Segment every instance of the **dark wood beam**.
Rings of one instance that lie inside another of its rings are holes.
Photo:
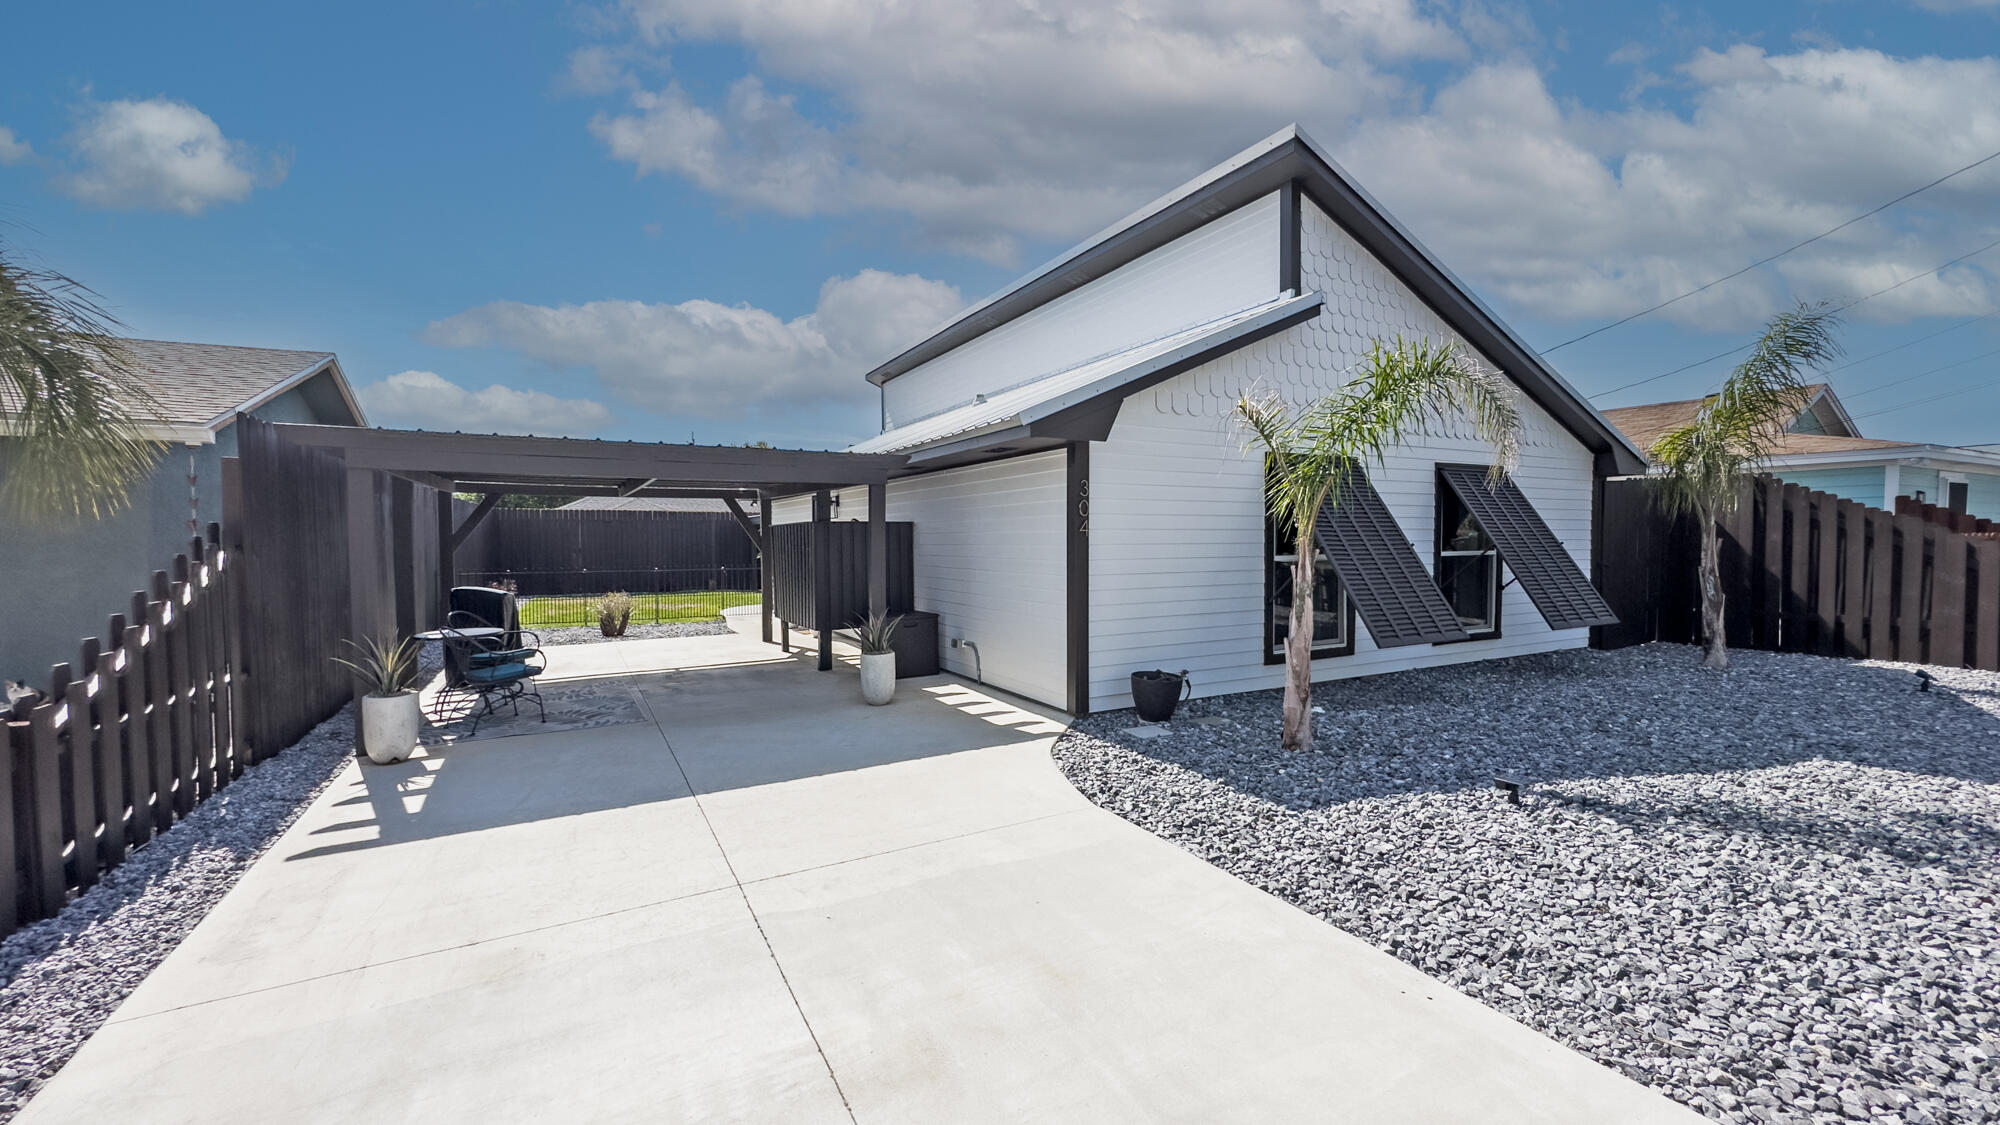
[[[406,472],[393,474],[413,482],[447,493],[458,490],[457,482],[450,477],[440,474],[421,472]]]
[[[1067,711],[1080,718],[1089,714],[1090,651],[1089,638],[1090,595],[1089,564],[1090,446],[1088,442],[1075,442],[1068,447],[1065,515],[1066,553]]]
[[[881,484],[870,484],[867,489],[868,517],[868,541],[867,584],[869,615],[884,616],[888,613],[887,594],[886,487]]]
[[[769,484],[805,484],[824,487],[882,481],[908,461],[904,455],[621,442],[500,435],[453,434],[278,423],[280,436],[293,443],[342,450],[350,468],[372,468],[395,472],[433,472],[461,479],[553,479],[581,477],[618,483],[639,477],[688,486],[730,486],[754,488]]]
[[[812,556],[815,586],[815,623],[818,629],[818,671],[830,671],[833,666],[832,638],[835,624],[832,620],[833,593],[830,543],[831,497],[829,490],[821,489],[814,493],[812,512],[814,527]]]
[[[761,615],[763,643],[771,643],[773,634],[774,577],[769,556],[760,543]],[[768,493],[760,493],[758,497],[760,516],[760,526],[767,532],[772,526],[772,502]]]
[[[616,494],[621,497],[630,497],[655,483],[656,478],[631,478],[620,485]]]
[[[499,503],[504,495],[500,493],[489,493],[482,496],[474,509],[451,533],[449,541],[450,550],[455,552],[478,526]],[[441,500],[441,507],[449,514],[450,508],[449,497]]]
[[[450,590],[456,584],[453,497],[449,494],[441,494],[436,505],[436,527],[438,554],[439,585],[438,612],[441,618],[448,614],[450,607]],[[447,622],[440,620],[434,624],[442,625]]]
[[[734,496],[726,496],[722,498],[726,507],[761,555],[763,551],[763,535],[757,525],[753,524]]]

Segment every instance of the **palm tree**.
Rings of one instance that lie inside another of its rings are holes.
[[[1701,531],[1698,582],[1702,591],[1703,666],[1720,670],[1728,665],[1724,618],[1725,596],[1720,585],[1718,517],[1732,511],[1740,501],[1744,480],[1756,470],[1812,395],[1803,375],[1841,353],[1833,332],[1838,324],[1837,312],[1820,303],[1781,313],[1769,323],[1747,359],[1730,374],[1719,392],[1705,400],[1692,422],[1657,439],[1650,454],[1662,472],[1663,498],[1670,513],[1693,515]]]
[[[1450,343],[1406,342],[1399,335],[1392,346],[1374,345],[1358,379],[1349,388],[1295,409],[1276,396],[1242,398],[1236,412],[1251,432],[1251,447],[1265,458],[1269,510],[1296,530],[1292,607],[1287,632],[1282,747],[1294,750],[1309,748],[1313,739],[1310,693],[1314,608],[1314,522],[1323,504],[1339,505],[1341,486],[1351,468],[1369,459],[1381,464],[1385,450],[1409,437],[1469,416],[1475,436],[1495,447],[1495,476],[1517,463],[1520,423],[1512,388],[1505,379]]]
[[[104,515],[125,507],[130,487],[152,469],[161,449],[143,431],[141,419],[154,411],[154,402],[138,380],[111,317],[98,307],[94,293],[60,273],[29,267],[9,258],[0,246],[0,435],[7,436],[7,457],[0,464],[0,508],[17,518],[41,521]]]

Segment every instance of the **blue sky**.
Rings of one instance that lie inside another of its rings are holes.
[[[1533,343],[1548,346],[1744,265],[2000,148],[2000,3],[1642,5],[1138,0],[1107,9],[968,3],[885,13],[857,4],[627,2],[603,4],[55,5],[10,14],[10,36],[38,48],[15,60],[0,96],[0,230],[13,249],[90,284],[138,336],[335,350],[381,424],[833,446],[871,433],[875,410],[860,373],[958,307],[1289,121],[1298,120]],[[1558,369],[1592,395],[1730,348],[1790,300],[1850,298],[1917,276],[1851,313],[1848,366],[1833,380],[1869,435],[2000,443],[2000,355],[2000,285],[2000,248],[1932,277],[1923,272],[2000,238],[2000,159],[1839,235],[1667,311],[1553,353]],[[1727,370],[1717,362],[1596,400],[1617,405],[1702,394]]]

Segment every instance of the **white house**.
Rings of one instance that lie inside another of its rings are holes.
[[[1766,460],[1767,469],[1779,479],[1877,508],[1894,511],[1900,497],[1985,519],[2000,520],[2000,449],[1990,446],[1954,446],[1923,442],[1865,437],[1830,386],[1819,383]],[[1705,399],[1694,399],[1605,410],[1605,415],[1641,448],[1650,448],[1659,437],[1692,421]]]
[[[1231,414],[1239,395],[1262,387],[1299,403],[1339,389],[1376,340],[1423,337],[1455,341],[1513,379],[1526,426],[1518,472],[1497,491],[1478,485],[1491,449],[1457,432],[1410,442],[1367,470],[1369,485],[1320,518],[1319,680],[1587,645],[1590,626],[1612,620],[1590,583],[1599,481],[1645,470],[1644,458],[1295,126],[1206,173],[995,295],[867,375],[881,390],[883,432],[854,450],[910,452],[910,472],[886,487],[887,519],[915,521],[915,607],[938,614],[948,669],[1077,713],[1129,706],[1131,671],[1187,669],[1198,696],[1277,687],[1290,590],[1289,559],[1263,504],[1262,467]],[[866,491],[840,495],[839,519],[866,518]],[[779,503],[775,523],[809,519],[806,501]]]

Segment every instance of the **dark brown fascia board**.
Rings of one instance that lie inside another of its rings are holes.
[[[275,425],[279,436],[296,444],[341,450],[349,468],[431,473],[458,479],[607,479],[614,484],[636,478],[654,479],[669,485],[756,487],[774,483],[862,484],[884,481],[908,461],[905,455],[681,445],[497,435],[447,434],[279,423]]]
[[[1558,375],[1307,136],[1294,125],[1154,204],[1126,223],[1087,242],[974,309],[868,374],[868,380],[878,386],[974,339],[988,331],[1116,269],[1234,209],[1293,183],[1430,305],[1475,348],[1496,362],[1539,405],[1593,452],[1611,451],[1622,475],[1643,473],[1648,465],[1642,453]]]

